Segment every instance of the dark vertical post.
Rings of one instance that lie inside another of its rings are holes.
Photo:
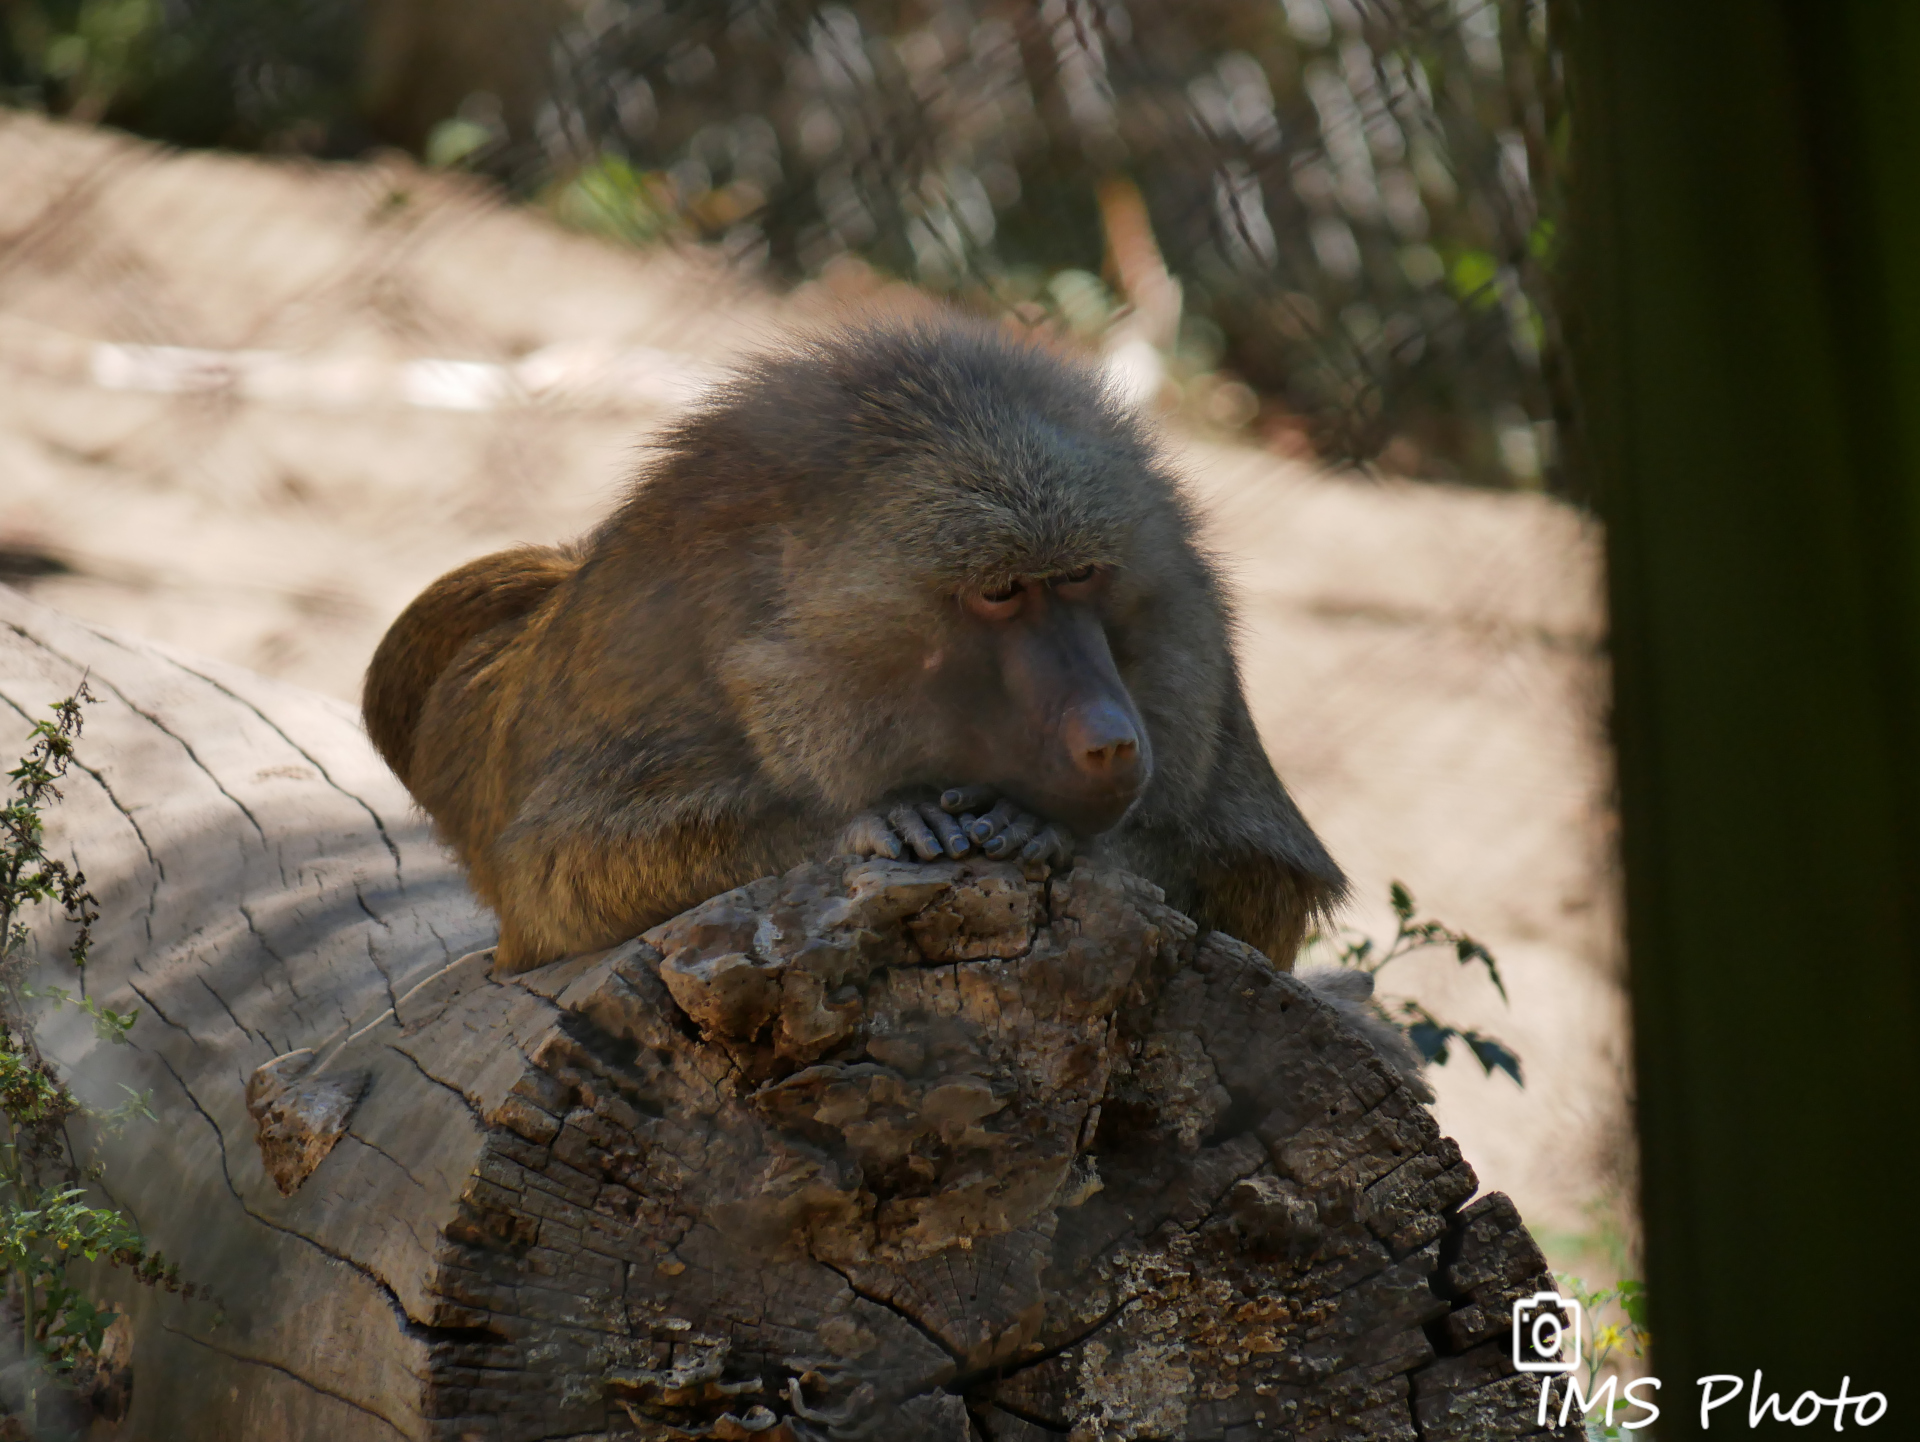
[[[1649,1282],[1664,1437],[1695,1435],[1700,1375],[1765,1370],[1767,1392],[1881,1390],[1892,1403],[1879,1435],[1920,1435],[1920,1392],[1912,1364],[1920,1274],[1912,1225],[1920,1166],[1920,329],[1920,6],[1766,0],[1585,0],[1574,29],[1576,143],[1573,326],[1586,418],[1582,447],[1608,523],[1616,703]],[[1746,1434],[1748,1394],[1714,1418]]]

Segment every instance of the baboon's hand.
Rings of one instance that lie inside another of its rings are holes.
[[[945,857],[959,858],[975,849],[960,821],[933,802],[904,802],[858,817],[843,834],[839,849],[844,853],[900,860],[910,853],[925,862]]]
[[[970,786],[948,789],[936,802],[907,800],[857,818],[843,834],[839,846],[841,852],[899,860],[911,855],[923,861],[959,857],[976,852],[993,859],[1016,860],[1030,875],[1069,861],[1075,849],[1072,836],[1065,828],[1028,813],[989,787]]]
[[[1068,863],[1074,853],[1074,840],[1066,827],[1044,821],[986,787],[973,786],[950,789],[941,796],[941,809],[959,816],[962,833],[989,859],[1013,859],[1030,869]]]

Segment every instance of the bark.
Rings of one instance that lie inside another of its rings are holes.
[[[1540,1254],[1504,1196],[1478,1199],[1472,1171],[1402,1081],[1328,1003],[1244,945],[1197,929],[1139,878],[1086,864],[1038,883],[1001,864],[821,861],[720,896],[625,946],[508,978],[491,974],[489,924],[338,703],[91,630],[6,594],[0,602],[0,699],[25,723],[90,673],[95,705],[55,831],[88,872],[107,912],[89,989],[143,1014],[127,1047],[104,1046],[70,1010],[44,1019],[46,1045],[84,1095],[110,1102],[121,1084],[151,1089],[160,1122],[73,1140],[104,1163],[103,1189],[212,1296],[191,1302],[98,1278],[132,1316],[130,1409],[115,1436],[312,1439],[758,1438],[762,1441],[1314,1438],[1480,1439],[1533,1436],[1536,1387],[1506,1356],[1510,1301],[1549,1287]]]

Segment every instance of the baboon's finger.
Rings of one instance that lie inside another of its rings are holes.
[[[919,806],[919,813],[939,841],[948,857],[959,858],[971,850],[971,843],[956,820],[934,804],[926,803]]]
[[[968,829],[968,834],[976,843],[985,842],[1008,826],[1022,813],[1016,803],[1003,798],[987,813],[976,818]]]
[[[1047,825],[1022,848],[1020,859],[1023,863],[1063,865],[1071,859],[1074,847],[1073,838],[1067,829],[1055,823]]]
[[[991,858],[998,859],[1013,855],[1030,840],[1045,824],[1038,818],[1022,811],[1006,828],[991,838],[982,849]]]
[[[838,844],[839,851],[844,854],[881,857],[892,860],[900,860],[903,853],[900,839],[879,814],[868,813],[854,820],[842,835]]]
[[[931,861],[943,855],[943,847],[922,819],[917,809],[910,805],[900,805],[887,813],[887,821],[921,861]]]
[[[970,811],[977,812],[997,797],[993,787],[982,785],[970,785],[947,789],[940,798],[940,805],[946,812],[956,815]]]

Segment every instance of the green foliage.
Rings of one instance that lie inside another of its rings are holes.
[[[1505,1072],[1518,1084],[1524,1085],[1519,1058],[1513,1051],[1495,1039],[1471,1029],[1461,1029],[1439,1021],[1421,1003],[1408,999],[1398,1003],[1396,1024],[1400,1025],[1426,1060],[1434,1064],[1445,1064],[1449,1058],[1449,1044],[1456,1039],[1465,1044],[1489,1076],[1496,1068]]]
[[[59,912],[71,929],[63,960],[83,976],[98,910],[83,872],[46,851],[43,815],[62,796],[58,786],[74,762],[84,703],[93,700],[83,682],[74,695],[52,707],[52,719],[35,723],[26,756],[8,773],[13,791],[0,811],[0,1271],[19,1310],[27,1347],[54,1377],[68,1377],[92,1354],[116,1314],[90,1299],[68,1274],[73,1262],[105,1259],[147,1284],[193,1294],[161,1254],[152,1250],[119,1211],[90,1205],[65,1132],[67,1119],[81,1117],[111,1128],[151,1114],[147,1096],[129,1090],[126,1102],[106,1112],[87,1107],[75,1098],[39,1051],[27,1011],[29,1000],[75,1007],[91,1019],[98,1038],[122,1045],[138,1013],[120,1013],[58,985],[29,986],[25,980],[31,949],[27,913],[43,904]]]
[[[681,220],[674,184],[659,172],[640,172],[618,156],[604,155],[587,164],[551,192],[547,202],[557,216],[571,226],[623,242],[643,244],[688,231],[688,225]]]
[[[84,875],[45,853],[41,810],[61,797],[57,784],[70,766],[81,725],[81,703],[92,699],[83,683],[76,695],[56,704],[53,720],[37,722],[32,729],[28,752],[8,774],[14,793],[0,810],[0,965],[19,952],[29,939],[22,910],[40,902],[55,902],[76,927],[67,953],[76,969],[86,965],[92,923],[99,918],[94,897],[85,888]]]
[[[1383,947],[1370,937],[1349,930],[1332,937],[1317,932],[1307,941],[1310,948],[1331,949],[1336,962],[1375,976],[1392,963],[1414,953],[1440,946],[1451,947],[1460,966],[1482,966],[1504,1002],[1509,999],[1494,956],[1481,942],[1436,920],[1416,920],[1416,903],[1408,888],[1397,880],[1390,885],[1389,900],[1396,922],[1395,934]],[[1402,1030],[1429,1064],[1444,1065],[1449,1061],[1453,1041],[1463,1043],[1487,1075],[1503,1070],[1518,1085],[1524,1085],[1520,1057],[1504,1044],[1477,1030],[1443,1022],[1417,1000],[1375,997],[1374,1010],[1385,1020]]]
[[[1580,1277],[1563,1273],[1555,1277],[1563,1294],[1578,1300],[1589,1323],[1582,1336],[1583,1393],[1590,1395],[1609,1364],[1621,1357],[1637,1359],[1645,1355],[1649,1338],[1646,1320],[1646,1290],[1643,1281],[1621,1279],[1612,1288],[1591,1289]],[[1585,1429],[1588,1442],[1619,1442],[1622,1438],[1647,1437],[1644,1431],[1626,1431],[1619,1422],[1609,1426],[1601,1415],[1586,1418]]]
[[[34,0],[10,0],[0,6],[0,103],[29,106],[89,122],[103,121],[174,143],[340,154],[359,148],[371,138],[354,111],[362,49],[361,7],[352,0]]]
[[[1448,280],[1454,294],[1464,305],[1481,310],[1491,309],[1499,304],[1498,285],[1501,265],[1491,253],[1477,249],[1462,249],[1453,255],[1448,265]]]
[[[127,1033],[138,1017],[138,1010],[122,1014],[100,1006],[93,998],[71,993],[59,986],[34,987],[22,984],[19,995],[28,1000],[51,1000],[56,1011],[69,1003],[93,1019],[96,1036],[100,1039],[112,1043],[124,1042]]]

